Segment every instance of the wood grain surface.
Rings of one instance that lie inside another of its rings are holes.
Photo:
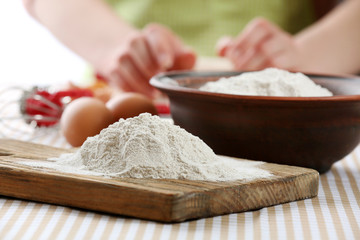
[[[48,169],[40,169],[21,164],[22,161],[45,161],[50,157],[56,157],[63,153],[73,151],[9,139],[0,139],[0,195],[85,209],[164,222],[179,222],[191,219],[202,218],[251,210],[316,196],[318,191],[319,175],[316,170],[290,166],[265,163],[262,168],[269,170],[274,177],[250,181],[212,182],[181,180],[167,180],[118,178],[109,179],[101,177],[58,172]]]

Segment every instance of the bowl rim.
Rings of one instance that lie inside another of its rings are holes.
[[[218,97],[232,99],[256,100],[277,101],[291,101],[295,102],[312,101],[360,101],[360,93],[356,95],[338,95],[330,96],[308,97],[294,97],[272,96],[239,95],[235,94],[217,93],[179,86],[167,84],[160,80],[164,78],[168,78],[195,77],[222,77],[231,76],[239,74],[246,72],[247,71],[192,71],[172,71],[160,73],[153,76],[149,81],[152,86],[160,90],[173,93],[184,93],[193,95],[197,95]],[[306,73],[302,72],[307,76],[311,77],[354,80],[356,81],[360,81],[360,77],[355,75],[342,74],[328,74],[322,74]]]

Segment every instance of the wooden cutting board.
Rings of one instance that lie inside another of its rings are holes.
[[[317,171],[305,168],[265,163],[262,168],[269,170],[274,176],[267,179],[260,179],[248,182],[241,181],[229,182],[211,182],[180,180],[162,180],[121,178],[115,179],[109,179],[101,177],[63,173],[45,169],[36,169],[30,166],[22,165],[19,161],[45,161],[50,157],[56,157],[63,153],[72,151],[31,143],[4,139],[0,139],[0,195],[86,209],[165,222],[180,222],[186,220],[246,211],[316,196],[318,191],[319,175]]]

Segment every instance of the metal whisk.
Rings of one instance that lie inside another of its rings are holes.
[[[46,87],[40,87],[36,86],[28,89],[17,87],[11,87],[0,90],[0,136],[6,137],[14,132],[21,132],[22,134],[32,132],[35,128],[44,127],[55,127],[59,121],[66,105],[75,98],[86,96],[93,96],[93,92],[88,89],[75,89],[60,91],[53,91]],[[19,121],[25,122],[27,124],[20,124]],[[8,131],[8,134],[3,133]]]

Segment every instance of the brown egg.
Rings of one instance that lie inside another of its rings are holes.
[[[107,127],[108,125],[112,123],[112,116],[111,112],[107,109],[104,103],[100,100],[95,98],[87,97],[82,97],[71,102],[65,109],[61,117],[60,124],[61,131],[62,133],[70,144],[75,147],[81,146],[87,137],[93,136],[99,133],[102,129]]]
[[[113,121],[116,122],[121,118],[125,118],[124,119],[137,116],[142,113],[147,112],[151,114],[156,115],[157,111],[155,106],[152,100],[141,94],[137,93],[123,93],[118,95],[117,95],[110,99],[106,104],[107,108],[110,110],[113,115]]]

